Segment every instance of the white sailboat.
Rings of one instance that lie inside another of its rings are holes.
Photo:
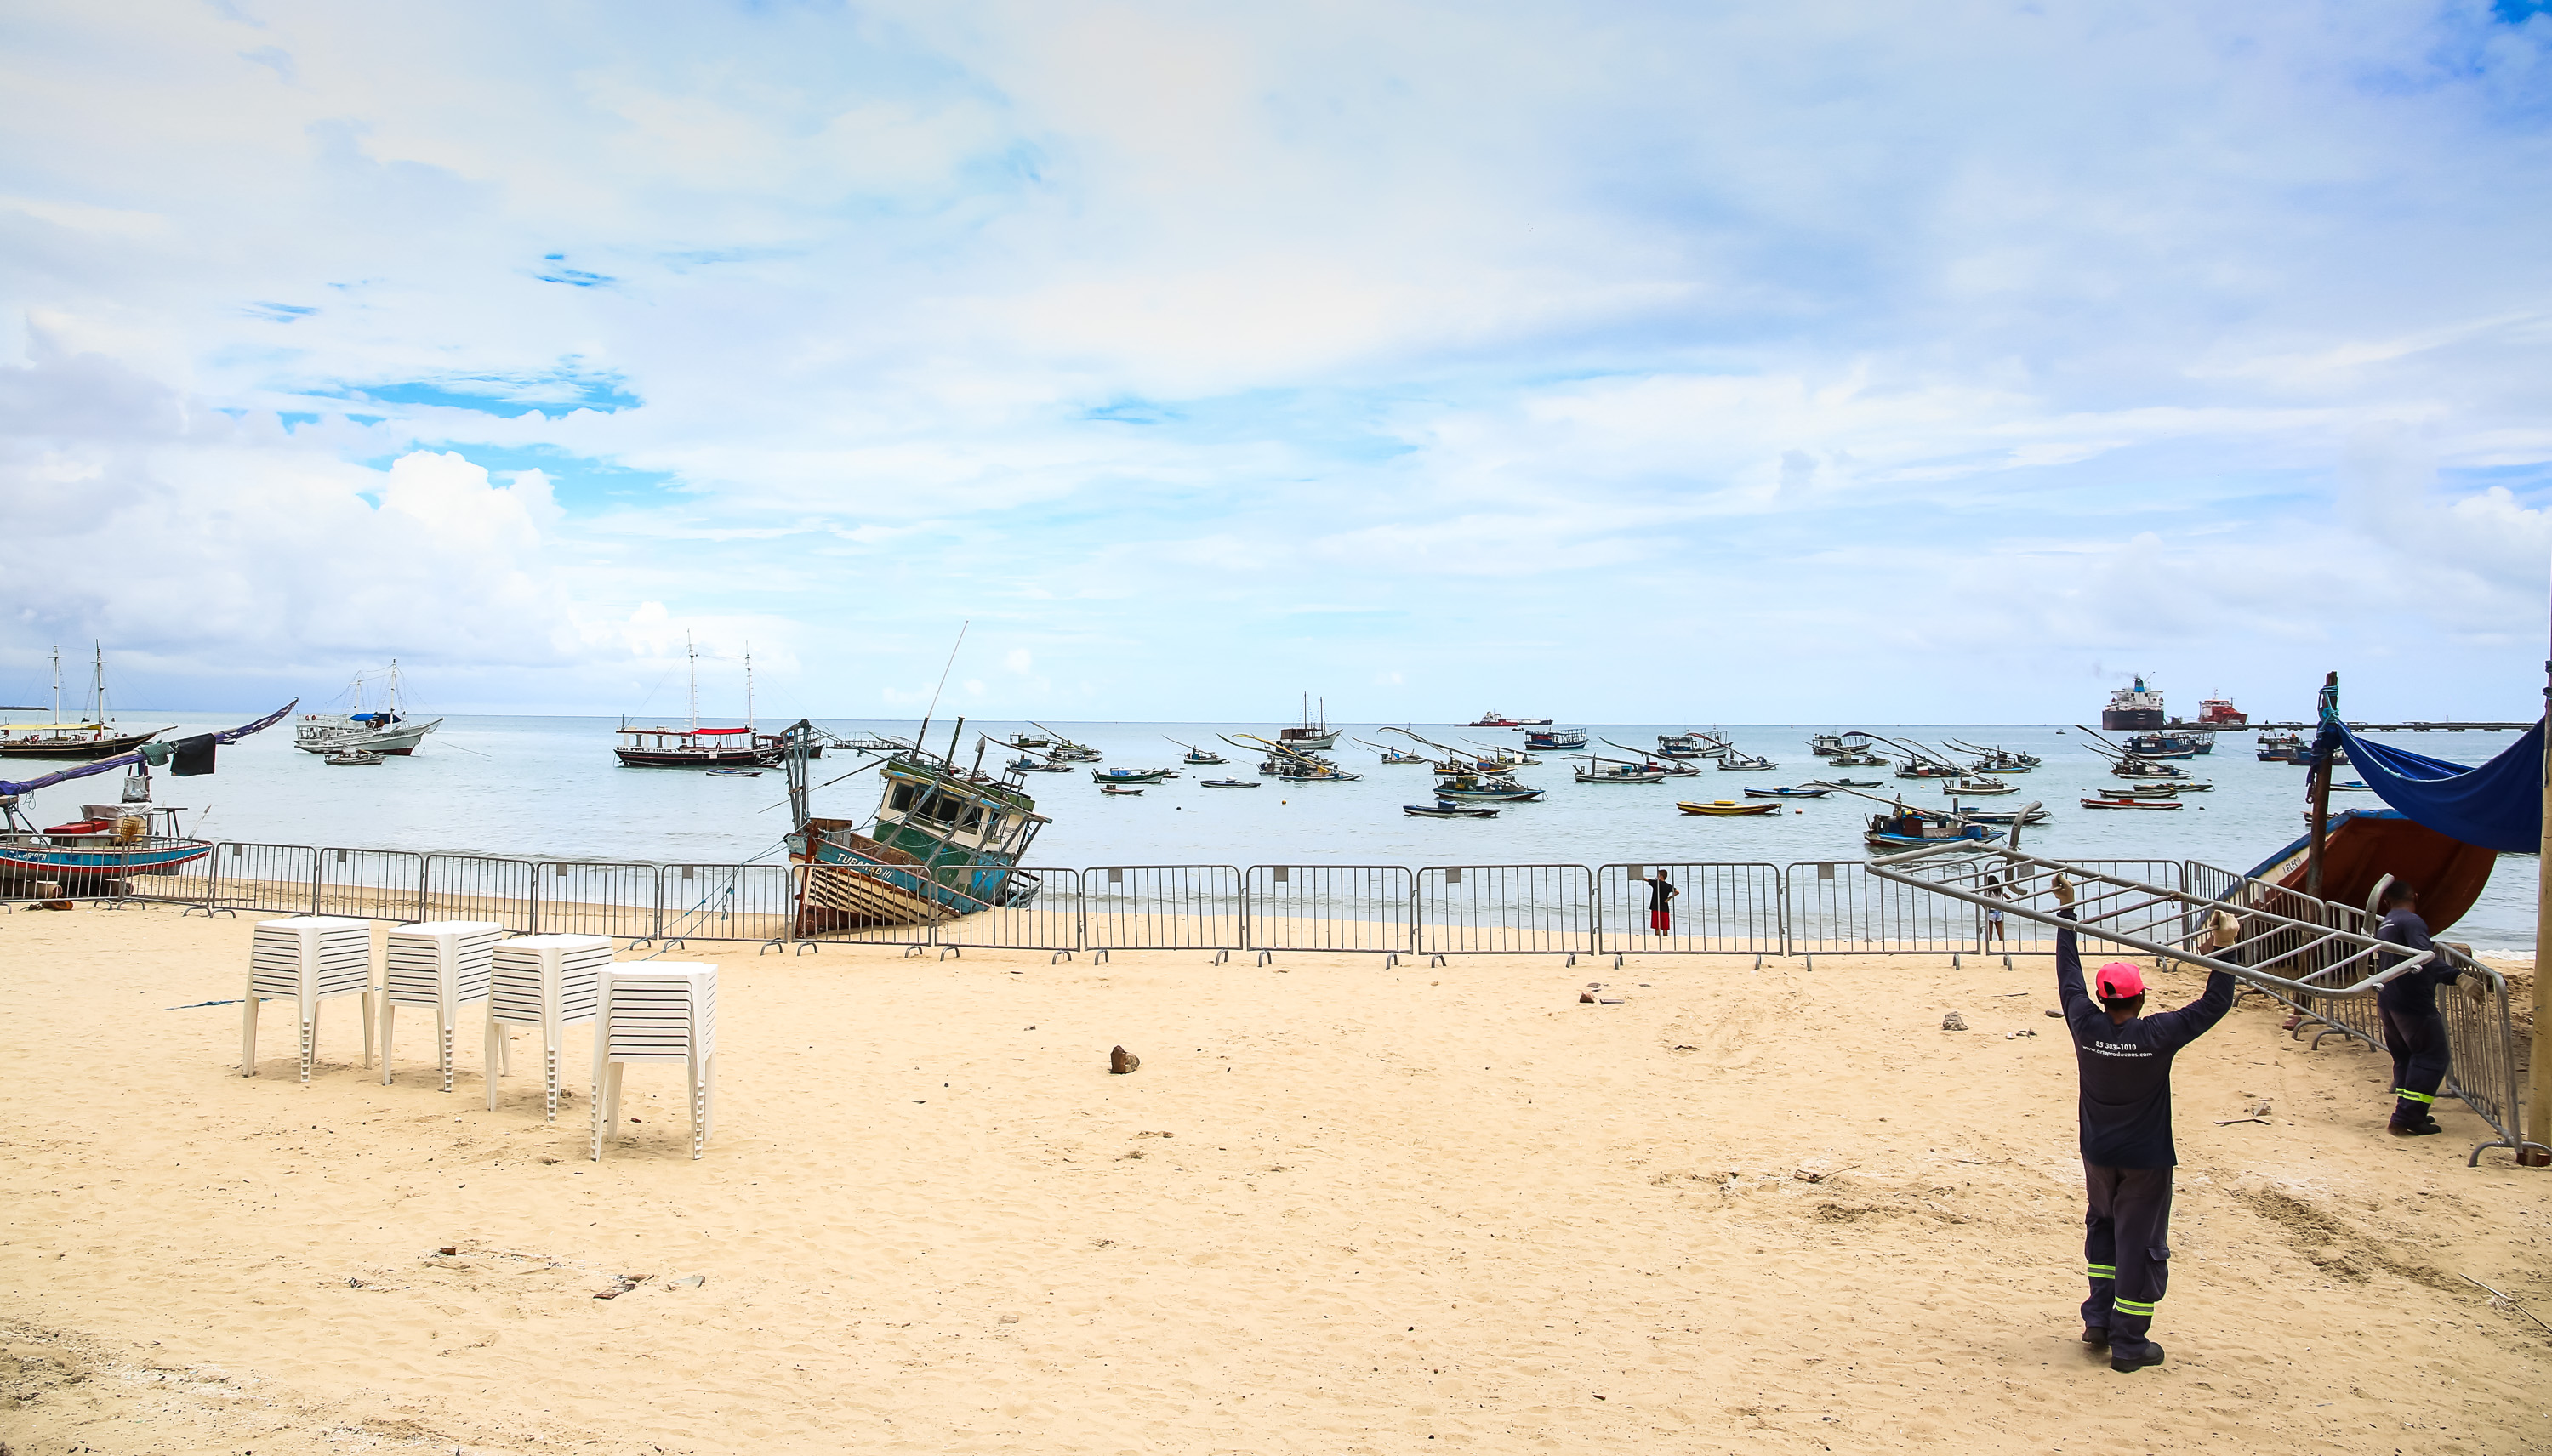
[[[295,746],[305,752],[321,755],[361,752],[393,756],[411,756],[425,737],[441,726],[442,718],[419,722],[410,719],[401,710],[399,670],[394,658],[388,668],[385,701],[380,708],[367,709],[364,703],[365,677],[359,675],[353,682],[353,710],[344,714],[305,714],[295,726]]]

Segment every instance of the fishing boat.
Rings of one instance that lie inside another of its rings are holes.
[[[351,684],[352,710],[343,714],[308,714],[295,724],[295,748],[322,757],[340,751],[356,750],[407,757],[444,721],[440,718],[420,722],[412,719],[402,710],[400,671],[394,658],[387,669],[384,701],[379,707],[368,709],[365,705],[366,676],[359,675]]]
[[[1988,779],[1961,779],[1956,782],[1943,785],[1943,793],[1956,797],[1992,796],[2010,794],[2017,791],[2015,787],[1997,780]]]
[[[1779,764],[1764,757],[1753,756],[1731,749],[1720,758],[1718,766],[1722,771],[1738,771],[1760,772],[1778,768]]]
[[[1540,799],[1546,792],[1542,788],[1525,785],[1510,777],[1498,776],[1459,775],[1438,781],[1435,792],[1439,799],[1471,801],[1526,802]]]
[[[1143,787],[1112,782],[1101,784],[1103,794],[1115,796],[1127,796],[1138,795],[1143,791]]]
[[[1007,772],[1014,774],[1043,773],[1072,773],[1072,765],[1045,760],[1039,760],[1023,752],[1020,757],[1005,766]]]
[[[1663,771],[1641,764],[1611,761],[1590,757],[1588,765],[1574,770],[1575,780],[1584,783],[1642,784],[1661,782],[1667,776]]]
[[[131,751],[165,729],[135,733],[119,730],[108,707],[101,644],[93,647],[93,682],[88,702],[95,707],[93,714],[84,709],[72,722],[61,720],[62,683],[59,647],[53,648],[52,655],[53,697],[51,718],[47,723],[0,724],[0,756],[67,760],[92,760]]]
[[[1954,803],[1951,811],[1967,820],[1983,824],[2008,826],[2017,821],[2033,824],[2048,822],[2051,813],[2044,808],[1994,810],[1963,808]]]
[[[1326,698],[1321,699],[1318,720],[1314,719],[1311,695],[1305,693],[1302,723],[1298,726],[1281,728],[1277,740],[1287,747],[1306,752],[1332,750],[1339,733],[1326,722]]]
[[[2208,755],[2214,751],[2215,737],[2211,732],[2177,730],[2133,734],[2124,741],[2128,751],[2148,757],[2183,758],[2198,755]]]
[[[1432,762],[1423,755],[1397,749],[1396,747],[1371,743],[1363,740],[1354,740],[1361,746],[1375,751],[1379,756],[1379,762],[1385,765],[1422,765]]]
[[[1752,804],[1726,800],[1717,800],[1708,802],[1680,801],[1676,805],[1679,811],[1687,815],[1723,817],[1737,817],[1780,813],[1779,803],[1759,803]]]
[[[1584,730],[1543,728],[1526,731],[1525,745],[1528,751],[1566,751],[1586,747],[1590,735]]]
[[[1078,763],[1101,762],[1105,755],[1089,745],[1078,743],[1044,725],[1030,724],[1045,733],[1051,741],[1045,752],[1048,757],[1056,760]]]
[[[1261,749],[1267,754],[1258,767],[1260,774],[1296,782],[1338,782],[1359,780],[1362,776],[1344,771],[1333,762],[1316,754],[1245,733],[1237,739],[1226,737],[1224,741],[1235,747]]]
[[[2101,714],[2101,728],[2109,731],[2158,729],[2166,726],[2168,721],[2164,696],[2158,689],[2148,687],[2144,675],[2132,675],[2132,686],[2114,690],[2108,705]]]
[[[1466,741],[1465,747],[1473,752],[1473,762],[1480,771],[1494,773],[1510,772],[1518,768],[1539,766],[1542,761],[1528,753],[1501,746],[1483,745]]]
[[[1832,792],[1830,788],[1822,786],[1799,787],[1795,786],[1780,786],[1765,788],[1749,786],[1744,789],[1746,796],[1760,798],[1821,798]]]
[[[1821,757],[1834,757],[1849,751],[1841,734],[1821,733],[1813,736],[1807,743],[1813,755]]]
[[[1891,761],[1865,751],[1850,752],[1833,756],[1829,760],[1830,767],[1838,768],[1883,768]]]
[[[705,772],[708,777],[727,777],[753,779],[761,777],[761,770],[712,769]]]
[[[2326,823],[2320,896],[2337,904],[2364,905],[2371,899],[2386,874],[2419,887],[2418,912],[2434,935],[2448,929],[2470,910],[2488,884],[2499,855],[2494,850],[2460,841],[2408,819],[2395,809],[2346,809],[2332,813]],[[2270,855],[2250,872],[2250,878],[2302,892],[2309,868],[2309,832]]]
[[[1977,755],[1977,761],[1970,766],[1970,772],[1991,775],[2024,773],[2042,766],[2043,761],[2038,757],[1999,746],[1979,746],[1956,740],[1944,739],[1949,747],[1967,753]]]
[[[1846,779],[1838,779],[1831,780],[1811,780],[1814,785],[1836,788],[1875,789],[1883,786],[1883,780],[1857,780]]]
[[[1671,777],[1698,777],[1702,771],[1692,762],[1672,759],[1628,745],[1607,739],[1599,741],[1608,746],[1634,755],[1637,762]]]
[[[1179,777],[1175,771],[1164,769],[1110,768],[1092,771],[1092,780],[1104,785],[1144,784],[1156,783],[1168,779]]]
[[[1215,788],[1253,788],[1261,785],[1256,780],[1242,780],[1233,779],[1199,780],[1199,786]]]
[[[179,816],[185,808],[155,803],[149,763],[142,751],[131,751],[50,773],[26,781],[0,783],[0,894],[26,896],[44,884],[59,885],[64,894],[94,894],[120,881],[170,874],[213,853],[212,841],[183,834]],[[27,812],[27,796],[53,785],[118,770],[127,770],[117,802],[81,804],[79,820],[40,828]],[[206,750],[236,742],[284,720],[298,703],[288,703],[259,721],[205,736],[211,743],[179,742]],[[204,752],[202,772],[211,772],[212,754]]]
[[[1174,739],[1166,739],[1186,751],[1183,763],[1192,766],[1224,766],[1228,761],[1221,756],[1197,746],[1188,745]],[[1022,741],[1019,746],[1027,747]]]
[[[1492,708],[1483,713],[1481,717],[1466,726],[1475,727],[1516,728],[1550,725],[1553,720],[1549,718],[1534,719],[1518,719],[1509,717]]]
[[[2132,795],[2125,797],[2083,797],[2080,801],[2082,807],[2096,809],[2130,809],[2179,810],[2186,807],[2176,798],[2167,798],[2145,795]]]
[[[1042,750],[1052,747],[1052,739],[1041,734],[1015,734],[1010,741],[1011,745],[1022,750]]]
[[[1017,867],[1040,830],[1050,822],[1014,776],[982,773],[982,738],[973,769],[958,767],[953,758],[964,725],[961,719],[943,754],[921,747],[922,736],[879,765],[880,799],[864,831],[858,821],[811,816],[807,745],[815,730],[802,720],[783,735],[794,830],[786,841],[798,879],[798,933],[802,936],[867,927],[933,923],[982,910],[1030,904],[1043,885],[1040,876]]]
[[[2116,798],[2121,797],[2175,797],[2187,788],[2196,785],[2174,781],[2128,783],[2115,786],[2100,796]]]
[[[2305,761],[2307,751],[2303,741],[2297,733],[2269,731],[2262,733],[2257,740],[2257,759],[2261,762],[2296,763]]]
[[[699,724],[695,646],[687,633],[687,657],[689,672],[689,727],[631,727],[625,718],[616,732],[625,741],[613,751],[622,767],[681,769],[765,769],[778,766],[785,750],[780,736],[760,734],[752,721],[750,662],[747,666],[748,722],[742,727],[702,728]],[[306,721],[296,731],[305,737],[296,745],[314,752],[306,736],[310,726]]]
[[[1440,800],[1432,805],[1404,804],[1404,814],[1413,817],[1445,819],[1452,818],[1485,819],[1497,817],[1499,808],[1478,804],[1467,804],[1446,800]]]
[[[2001,838],[2003,832],[1956,815],[1901,806],[1872,815],[1863,836],[1865,843],[1873,848],[1896,849],[1966,842],[1977,848]]]
[[[385,762],[385,756],[381,753],[357,749],[347,749],[330,753],[322,760],[325,764],[333,766],[377,766]]]
[[[1715,757],[1728,751],[1731,744],[1723,737],[1699,730],[1687,730],[1683,732],[1657,735],[1658,752],[1661,756],[1677,758]]]

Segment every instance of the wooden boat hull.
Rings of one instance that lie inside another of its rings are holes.
[[[2148,796],[2116,799],[2086,797],[2079,800],[2082,807],[2093,809],[2108,809],[2180,810],[2185,806],[2176,799]]]
[[[729,768],[771,768],[779,765],[783,754],[777,749],[723,749],[687,751],[615,748],[614,753],[623,767],[687,769]]]
[[[1721,817],[1753,816],[1779,813],[1781,805],[1776,802],[1754,804],[1727,802],[1700,803],[1687,801],[1676,804],[1679,811],[1687,815]]]
[[[2419,889],[2418,911],[2432,932],[2443,932],[2467,913],[2488,884],[2498,857],[2495,851],[2461,842],[2418,824],[2390,809],[2344,810],[2332,816],[2325,842],[2322,898],[2362,906],[2384,875],[2390,874]],[[2307,870],[2308,835],[2285,847],[2251,872],[2253,877],[2301,892]]]
[[[1828,789],[1768,788],[1748,787],[1743,790],[1746,796],[1755,798],[1801,798],[1805,799],[1822,798],[1828,793]]]
[[[64,738],[35,738],[0,741],[0,757],[84,761],[132,751],[164,729],[137,734],[122,734],[90,739]]]
[[[61,884],[65,888],[94,886],[105,882],[147,875],[164,875],[210,855],[214,846],[208,840],[127,849],[0,843],[0,884],[18,891],[39,882]]]
[[[1470,805],[1458,805],[1452,806],[1403,805],[1406,816],[1428,818],[1460,818],[1481,819],[1497,817],[1499,810],[1493,807]]]

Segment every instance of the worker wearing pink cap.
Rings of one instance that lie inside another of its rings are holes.
[[[2074,931],[2068,925],[2057,932],[2059,997],[2076,1050],[2079,1078],[2078,1122],[2088,1200],[2085,1255],[2090,1294],[2081,1306],[2084,1344],[2108,1348],[2112,1370],[2130,1372],[2164,1361],[2163,1348],[2148,1337],[2156,1309],[2168,1287],[2168,1231],[2176,1153],[2171,1124],[2170,1067],[2178,1051],[2217,1023],[2230,1009],[2236,988],[2232,974],[2212,972],[2201,998],[2178,1010],[2143,1016],[2145,985],[2139,969],[2122,961],[2099,967],[2094,991],[2086,993]],[[2074,888],[2061,876],[2056,883],[2058,899],[2070,907]],[[2231,937],[2212,933],[2210,946]]]

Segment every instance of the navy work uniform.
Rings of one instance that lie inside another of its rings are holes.
[[[2460,972],[2441,957],[2386,983],[2378,991],[2378,1004],[2387,1046],[2392,1057],[2392,1091],[2396,1103],[2389,1125],[2393,1132],[2412,1135],[2436,1129],[2431,1106],[2451,1068],[2447,1030],[2436,1003],[2436,987],[2458,981]],[[2377,938],[2413,952],[2435,949],[2423,919],[2409,906],[2401,904],[2387,913],[2377,931]]]
[[[2231,1009],[2236,981],[2228,972],[2211,973],[2203,996],[2183,1008],[2114,1024],[2103,1006],[2086,992],[2074,930],[2069,926],[2058,929],[2057,956],[2059,998],[2076,1049],[2079,1080],[2078,1122],[2088,1198],[2085,1255],[2090,1294],[2081,1306],[2085,1342],[2109,1344],[2114,1370],[2129,1371],[2161,1361],[2162,1349],[2147,1337],[2168,1281],[2168,1224],[2177,1155],[2172,1133],[2170,1072],[2176,1052],[2216,1024]]]

